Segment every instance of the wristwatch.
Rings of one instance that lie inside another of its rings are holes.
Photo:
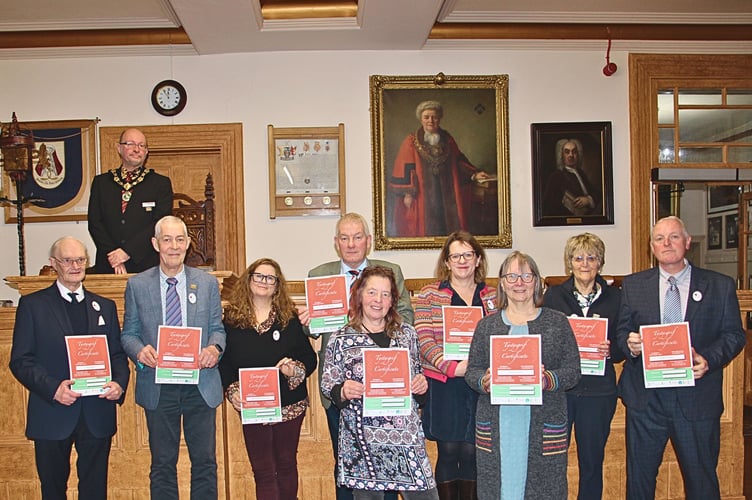
[[[220,354],[223,353],[223,348],[218,344],[214,344],[214,346],[218,351]]]

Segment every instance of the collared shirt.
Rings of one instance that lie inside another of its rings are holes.
[[[57,288],[62,298],[67,302],[72,302],[72,300],[68,293],[72,293],[70,292],[76,293],[76,298],[79,303],[84,300],[84,290],[82,284],[79,284],[79,287],[75,290],[69,290],[58,281],[56,281]]]
[[[180,299],[181,307],[181,326],[187,326],[187,292],[185,266],[183,266],[180,272],[173,277],[177,279],[176,290]],[[166,307],[166,293],[168,286],[166,280],[170,277],[163,273],[161,266],[159,271],[160,279],[160,293],[163,318],[163,324],[166,323],[165,315]]]
[[[353,275],[348,271],[358,271],[359,275],[368,265],[368,260],[366,259],[356,268],[351,268],[341,261],[341,274],[344,274],[347,279],[348,292],[357,278],[358,277]]]
[[[691,266],[685,258],[684,261],[685,267],[678,273],[673,275],[677,281],[677,286],[679,290],[681,300],[682,318],[686,318],[686,313],[690,289],[691,275]],[[666,292],[670,286],[668,279],[672,275],[664,271],[659,265],[659,272],[660,276],[659,283],[659,294],[661,318],[663,317],[664,305]]]

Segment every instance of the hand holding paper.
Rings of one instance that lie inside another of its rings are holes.
[[[692,347],[693,366],[693,373],[695,379],[699,379],[703,377],[709,370],[708,364],[706,359],[693,348]]]
[[[115,401],[121,397],[123,393],[122,387],[118,383],[114,381],[110,381],[101,388],[105,391],[99,395],[99,398],[103,398],[108,400]]]
[[[428,384],[426,379],[423,374],[416,374],[413,378],[411,382],[411,393],[418,395],[424,394],[428,389]]]
[[[70,391],[70,387],[75,381],[68,379],[62,381],[59,386],[54,395],[54,400],[63,405],[68,406],[72,405],[80,396],[80,394],[71,390]]]
[[[628,337],[627,342],[628,347],[633,357],[639,356],[642,352],[642,335],[636,332],[631,332]]]
[[[365,387],[362,383],[351,380],[346,380],[343,384],[341,394],[343,399],[348,400],[354,399],[358,399],[362,397],[365,391]]]
[[[158,355],[157,351],[152,345],[146,344],[137,355],[137,361],[142,364],[151,368],[155,368],[157,363]]]

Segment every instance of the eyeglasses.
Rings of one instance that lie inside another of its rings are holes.
[[[585,262],[585,261],[589,264],[593,264],[599,262],[600,259],[596,256],[592,255],[583,256],[585,255],[579,255],[577,256],[573,256],[572,258],[572,262],[574,262],[578,264],[581,264]]]
[[[476,252],[472,251],[467,251],[469,252],[459,253],[449,254],[448,256],[448,260],[455,263],[460,261],[461,258],[464,258],[464,260],[468,261],[474,258]]]
[[[271,285],[275,285],[280,279],[276,276],[270,275],[266,275],[259,273],[252,273],[251,278],[253,282],[260,283],[266,283]]]
[[[140,148],[141,149],[146,150],[148,149],[148,145],[144,143],[137,143],[130,141],[126,142],[119,142],[119,144],[126,147],[130,149]]]
[[[512,284],[516,283],[520,277],[524,283],[531,283],[536,276],[532,273],[524,273],[520,274],[514,273],[509,273],[501,276],[506,280],[507,283]]]
[[[71,267],[74,263],[80,266],[85,265],[87,261],[87,257],[71,258],[63,258],[51,257],[56,261],[66,267]]]

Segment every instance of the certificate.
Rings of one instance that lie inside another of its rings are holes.
[[[332,275],[321,277],[309,278],[305,279],[306,298],[310,319],[309,331],[315,336],[325,333],[337,331],[348,322],[348,294],[347,279],[345,275]]]
[[[201,339],[202,329],[198,327],[184,327],[159,325],[157,345],[158,356],[155,373],[155,383],[178,384],[199,384],[199,357],[201,346]]]
[[[688,322],[641,326],[640,331],[642,338],[642,356],[645,388],[685,387],[696,385],[692,368],[693,364],[689,326]]]
[[[483,312],[482,307],[476,306],[442,306],[443,326],[443,337],[444,359],[453,360],[467,360],[471,341],[477,324],[483,316]]]
[[[102,387],[112,380],[111,368],[107,338],[106,335],[76,335],[65,337],[70,373],[70,379],[74,381],[71,390],[79,393],[83,396],[99,395],[107,391]]]
[[[542,405],[541,358],[541,340],[539,335],[498,335],[490,337],[491,345],[491,383],[490,388],[491,404],[524,405]]]
[[[582,375],[590,375],[603,376],[605,373],[606,357],[600,355],[598,351],[598,346],[607,340],[608,328],[608,318],[598,318],[571,316],[568,319],[574,333],[580,355],[580,363]]]
[[[363,416],[394,416],[410,414],[412,402],[411,389],[411,373],[409,361],[409,354],[407,348],[380,348],[376,349],[364,349],[363,354],[365,391],[363,397]]]
[[[273,366],[268,368],[245,368],[239,369],[239,383],[241,403],[241,419],[243,424],[253,424],[277,422],[281,422],[282,418],[279,373],[279,369]]]

